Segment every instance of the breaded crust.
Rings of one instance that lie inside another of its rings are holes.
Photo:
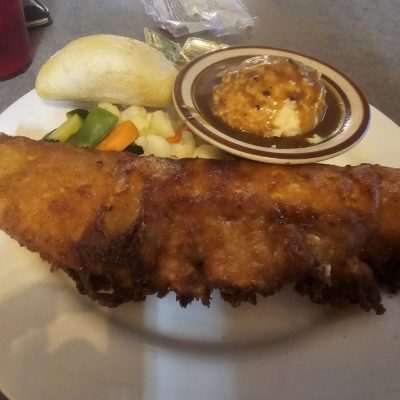
[[[0,227],[21,244],[36,252],[53,265],[64,269],[76,282],[79,290],[105,305],[114,306],[130,300],[142,300],[149,294],[164,295],[173,290],[182,306],[196,298],[208,305],[213,290],[219,290],[224,298],[235,306],[246,300],[255,303],[257,294],[266,296],[274,293],[284,285],[293,284],[300,293],[309,295],[312,301],[337,305],[356,303],[366,310],[383,311],[379,286],[383,284],[395,290],[399,287],[398,270],[400,235],[400,224],[396,218],[400,210],[400,170],[368,165],[344,168],[324,165],[288,166],[273,166],[246,161],[168,160],[78,149],[68,145],[38,142],[25,138],[14,138],[0,135]]]

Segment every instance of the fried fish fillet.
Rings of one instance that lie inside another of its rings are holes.
[[[257,294],[265,296],[272,294],[287,284],[292,284],[300,293],[309,295],[313,302],[337,305],[358,304],[364,309],[382,313],[380,286],[395,290],[399,287],[400,229],[400,170],[370,165],[344,168],[324,165],[286,166],[265,165],[247,161],[188,160],[169,160],[79,149],[68,145],[32,141],[26,138],[0,135],[0,228],[53,265],[63,269],[76,281],[78,289],[102,304],[112,306],[131,300],[142,300],[149,294],[164,295],[173,290],[182,306],[197,298],[207,305],[213,290],[219,290],[223,298],[236,306],[245,300],[255,303]]]

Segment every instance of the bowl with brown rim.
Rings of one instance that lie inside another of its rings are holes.
[[[179,73],[176,80],[173,95],[174,105],[179,115],[193,132],[207,142],[233,155],[258,161],[282,164],[301,164],[320,161],[342,154],[356,144],[366,134],[370,117],[369,105],[363,93],[351,79],[333,67],[314,58],[291,51],[265,47],[231,47],[204,55],[187,64]],[[326,100],[327,108],[324,118],[315,128],[298,136],[278,137],[264,137],[251,134],[232,128],[215,116],[212,110],[212,102],[214,89],[221,81],[224,71],[236,68],[247,60],[258,56],[283,57],[302,64],[317,71],[326,89]]]

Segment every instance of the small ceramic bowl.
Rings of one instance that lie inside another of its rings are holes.
[[[176,110],[192,131],[207,142],[233,155],[258,161],[283,164],[298,164],[314,162],[334,157],[346,151],[359,141],[367,131],[370,117],[369,105],[365,97],[358,87],[346,76],[332,67],[313,58],[290,51],[263,47],[232,47],[204,55],[187,64],[179,73],[174,88],[173,99]],[[211,110],[213,87],[220,82],[221,72],[236,67],[248,58],[267,55],[285,57],[298,61],[318,71],[326,87],[328,108],[324,119],[311,131],[299,138],[268,138],[234,130],[213,115]]]

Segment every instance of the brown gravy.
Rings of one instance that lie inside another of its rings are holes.
[[[249,134],[232,128],[215,116],[212,110],[213,94],[213,90],[215,86],[221,83],[221,76],[224,71],[235,67],[250,57],[237,57],[228,60],[224,60],[214,64],[205,69],[196,79],[192,87],[192,96],[196,109],[208,123],[225,133],[239,140],[253,144],[268,147],[273,147],[285,149],[314,146],[308,140],[316,134],[322,139],[320,143],[338,134],[342,130],[346,117],[346,106],[343,102],[342,97],[332,85],[327,77],[321,76],[326,86],[326,95],[327,111],[324,118],[317,127],[302,135],[291,137],[272,137],[268,138]]]

